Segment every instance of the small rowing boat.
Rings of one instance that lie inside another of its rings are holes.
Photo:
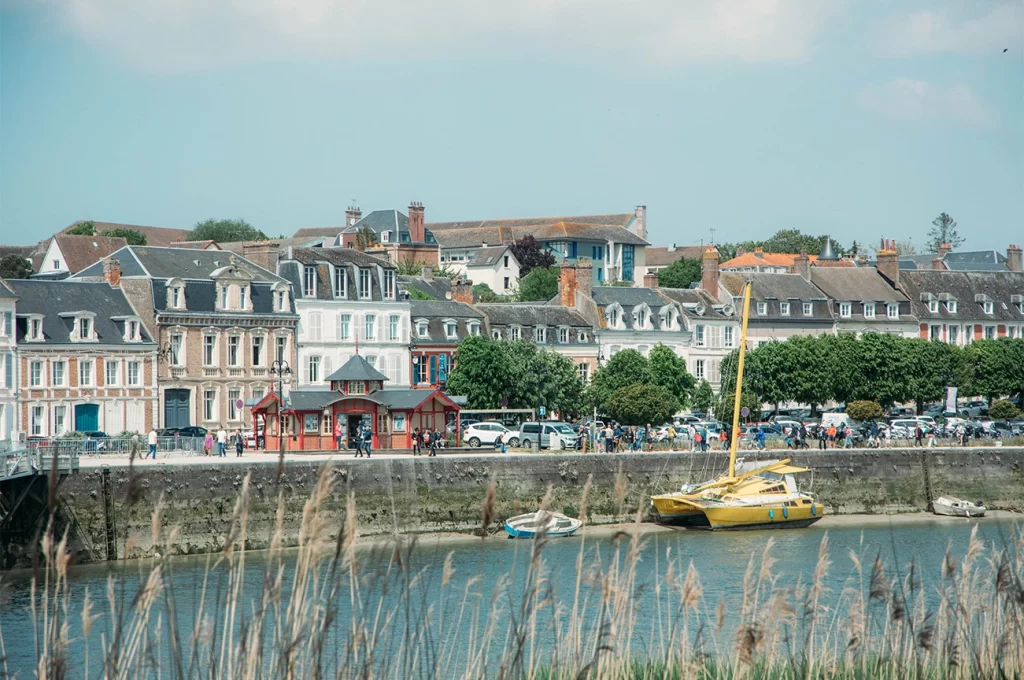
[[[981,502],[976,503],[953,497],[940,497],[932,503],[934,514],[946,516],[965,517],[983,517],[987,510],[986,506]]]
[[[555,537],[564,536],[570,536],[578,530],[583,524],[580,520],[572,518],[560,513],[542,510],[537,512],[520,515],[506,520],[504,524],[505,529],[510,538],[533,538],[539,535],[543,535]]]

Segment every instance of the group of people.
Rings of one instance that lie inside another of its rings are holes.
[[[244,451],[247,447],[246,438],[241,429],[237,429],[233,435],[229,435],[225,428],[220,427],[217,432],[207,431],[203,439],[203,452],[205,456],[215,455],[219,457],[226,457],[230,439],[232,443],[237,457],[242,457]],[[155,428],[151,428],[147,436],[148,450],[143,459],[156,459],[159,437]],[[141,447],[141,437],[139,431],[134,431],[131,438],[130,456],[131,460],[137,457]],[[216,454],[212,453],[216,449]]]
[[[363,422],[354,430],[351,443],[355,451],[354,457],[371,457],[373,442],[373,434],[368,422]],[[335,423],[334,434],[337,450],[349,450],[346,433],[346,429],[341,419]]]
[[[436,457],[438,448],[445,448],[447,445],[446,437],[437,429],[424,428],[421,432],[420,428],[415,428],[412,434],[413,451],[413,455],[417,456],[426,451],[429,457]],[[502,439],[499,435],[498,442]],[[508,448],[502,448],[503,452]],[[500,444],[496,443],[496,448]]]

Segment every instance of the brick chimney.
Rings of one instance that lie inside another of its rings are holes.
[[[1020,272],[1024,271],[1024,262],[1022,262],[1022,249],[1020,245],[1010,245],[1007,249],[1007,268],[1011,271],[1016,272]]]
[[[280,243],[269,241],[260,241],[247,243],[243,245],[243,256],[254,264],[275,274],[277,273],[277,267],[280,254]]]
[[[576,303],[577,279],[577,272],[576,267],[567,260],[563,260],[559,270],[560,275],[558,288],[560,304],[565,307],[574,308]]]
[[[632,231],[638,236],[645,240],[647,239],[646,216],[646,205],[640,205],[635,208],[634,214],[635,218]]]
[[[798,256],[794,259],[793,272],[802,276],[806,280],[810,281],[810,261],[806,251],[801,251]]]
[[[472,284],[468,280],[461,276],[452,280],[452,286],[451,293],[453,301],[461,302],[471,304],[475,302]]]
[[[939,246],[938,251],[938,257],[943,258],[947,255],[953,251],[949,243],[944,243]]]
[[[706,291],[715,299],[719,299],[719,254],[716,248],[711,247],[705,250],[702,256],[702,271],[701,288]]]
[[[592,292],[593,278],[592,261],[588,258],[579,258],[576,264],[576,272],[575,279],[577,292],[582,296],[589,299],[592,298]]]
[[[894,287],[898,287],[899,283],[899,257],[893,240],[886,239],[882,239],[879,249],[876,254],[877,260],[877,270],[890,281]]]
[[[113,258],[106,258],[103,262],[103,278],[113,287],[119,287],[119,284],[121,276],[121,269],[119,261]]]
[[[429,265],[425,265],[421,267],[421,278],[428,281],[433,280],[433,267]]]
[[[347,207],[345,222],[346,227],[352,226],[361,219],[361,208],[353,206]]]
[[[659,276],[657,270],[650,270],[644,275],[643,282],[643,288],[655,289],[659,288]]]
[[[410,239],[412,243],[425,243],[424,208],[422,202],[410,202],[409,209],[409,227]]]
[[[745,248],[741,246],[736,248],[736,256],[738,257],[743,255],[747,252]]]
[[[938,271],[945,270],[944,262],[941,257],[936,257],[931,260],[931,269]]]

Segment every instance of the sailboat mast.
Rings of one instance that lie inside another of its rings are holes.
[[[745,284],[742,321],[737,371],[733,418],[732,423],[730,453],[728,474],[730,478],[735,477],[735,468],[737,447],[739,439],[738,431],[741,405],[744,365],[749,314],[749,308],[752,285],[749,281]]]

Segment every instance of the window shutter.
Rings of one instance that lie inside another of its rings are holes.
[[[429,359],[429,370],[430,374],[429,379],[430,384],[437,384],[437,355],[431,355]]]
[[[8,388],[13,387],[13,371],[14,357],[13,353],[7,353],[4,357],[5,370],[4,379],[4,386]]]
[[[4,312],[4,335],[9,337],[13,334],[12,321],[12,312]]]

